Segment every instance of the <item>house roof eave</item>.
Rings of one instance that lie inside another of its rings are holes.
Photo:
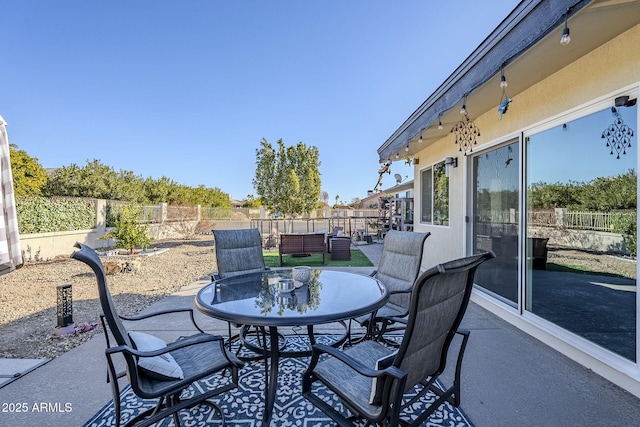
[[[541,40],[594,0],[531,0],[521,2],[472,53],[404,122],[378,149],[380,162],[392,160],[399,151],[421,132],[437,123],[441,116],[460,104],[465,97],[471,97],[476,90],[500,73],[501,69],[514,61],[533,47]],[[571,57],[567,56],[565,60],[570,61]],[[440,132],[448,132],[447,128]]]

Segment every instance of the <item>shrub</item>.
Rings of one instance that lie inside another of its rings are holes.
[[[611,213],[611,223],[612,231],[623,235],[626,247],[630,254],[635,257],[637,254],[637,215],[636,211],[631,213]]]
[[[135,252],[136,247],[145,248],[150,244],[152,239],[147,234],[148,228],[146,224],[139,223],[141,208],[142,207],[130,204],[120,209],[115,218],[115,230],[110,231],[100,239],[115,239],[115,243],[116,247],[126,249],[131,253]]]

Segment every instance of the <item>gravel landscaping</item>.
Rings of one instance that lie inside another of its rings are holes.
[[[99,322],[100,307],[95,277],[89,267],[68,257],[60,257],[50,262],[29,263],[9,274],[0,277],[0,350],[0,358],[36,358],[55,357],[84,342],[102,331],[102,326],[90,331],[63,337],[54,336],[53,332],[57,324],[56,301],[58,285],[71,284],[73,300],[73,319],[76,325]],[[152,256],[136,256],[134,262],[135,268],[134,272],[125,271],[108,276],[110,289],[121,315],[136,314],[153,303],[191,283],[208,275],[215,270],[215,257],[212,244],[212,236],[201,236],[193,240],[155,241],[151,248],[169,249]],[[123,261],[122,257],[117,258],[107,257],[103,262],[114,260]],[[75,248],[69,248],[70,255]]]
[[[632,279],[636,279],[636,259],[627,258],[605,254],[600,254],[588,251],[557,247],[550,247],[548,254],[548,262],[558,264],[569,267],[580,267],[592,272],[613,274]]]

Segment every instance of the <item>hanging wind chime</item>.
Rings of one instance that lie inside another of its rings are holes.
[[[451,133],[455,133],[455,143],[459,145],[459,151],[464,152],[465,157],[468,152],[472,152],[472,146],[477,144],[477,139],[480,135],[480,130],[469,117],[466,110],[466,95],[465,95],[462,107],[459,113],[464,116],[459,122],[455,124],[451,130]]]
[[[617,154],[617,159],[620,159],[620,152],[624,155],[626,154],[626,149],[631,147],[631,139],[634,135],[634,130],[627,126],[622,119],[620,114],[614,106],[611,110],[614,116],[614,122],[603,131],[601,138],[606,139],[606,147],[610,147],[610,155],[614,155],[614,150]]]
[[[507,112],[509,105],[512,99],[507,96],[506,89],[508,84],[504,75],[503,67],[501,69],[500,87],[502,88],[502,92],[501,101],[498,108],[499,116],[501,121],[503,115]]]

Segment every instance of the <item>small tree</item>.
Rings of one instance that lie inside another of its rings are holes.
[[[293,216],[309,213],[317,208],[320,194],[319,152],[317,148],[312,146],[308,147],[300,141],[296,146],[286,147],[282,140],[278,140],[276,150],[265,138],[261,142],[261,148],[256,150],[256,170],[253,185],[263,205],[273,213],[281,212],[286,215]]]
[[[47,177],[45,169],[41,166],[37,158],[32,157],[23,150],[18,149],[18,145],[10,144],[10,160],[14,184],[15,197],[21,197],[38,196],[42,193],[41,189],[47,183]]]
[[[115,239],[115,244],[116,248],[122,248],[128,250],[130,254],[135,253],[136,246],[144,248],[150,244],[153,239],[147,236],[148,226],[139,222],[141,211],[141,207],[137,206],[133,204],[129,204],[123,208],[117,215],[115,219],[115,229],[107,233],[102,239]]]

